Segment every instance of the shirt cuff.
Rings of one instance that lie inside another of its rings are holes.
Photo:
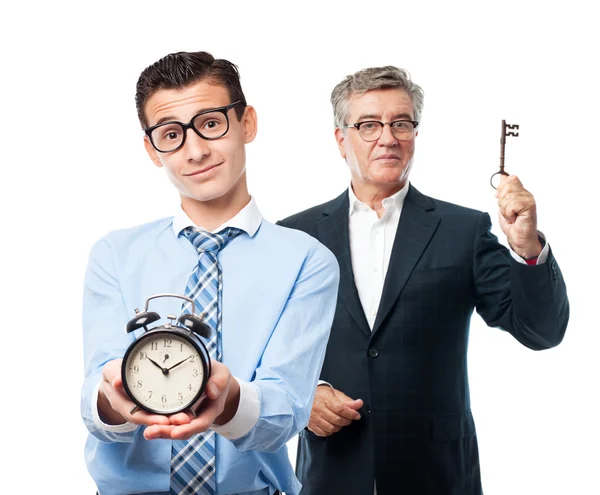
[[[324,385],[326,385],[332,388],[333,388],[331,384],[329,382],[322,380],[318,380],[317,386]]]
[[[103,422],[100,418],[98,407],[98,396],[100,383],[98,383],[93,392],[92,397],[91,408],[92,418],[95,425],[99,430],[103,430],[116,433],[127,433],[133,431],[137,429],[139,425],[133,423],[127,422],[117,425],[110,425]]]
[[[222,425],[211,425],[213,431],[230,440],[234,440],[247,434],[257,423],[260,415],[260,399],[257,389],[251,384],[236,377],[240,387],[240,395],[238,408],[234,416],[229,422]]]
[[[550,248],[543,233],[538,231],[538,235],[540,239],[544,245],[542,250],[538,256],[537,259],[536,265],[544,264],[547,260],[549,253]],[[512,256],[517,262],[527,265],[527,262],[521,257],[514,252],[509,245],[509,250]]]

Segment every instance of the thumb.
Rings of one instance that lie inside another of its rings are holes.
[[[112,384],[113,388],[118,389],[124,388],[123,387],[122,376],[119,374],[113,379]]]
[[[334,389],[334,393],[339,400],[340,400],[350,407],[354,409],[358,409],[362,407],[363,403],[362,399],[353,399],[342,392]]]

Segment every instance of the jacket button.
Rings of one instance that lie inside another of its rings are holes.
[[[374,358],[378,357],[379,353],[380,352],[376,349],[378,348],[371,348],[368,351],[368,355],[372,358]]]

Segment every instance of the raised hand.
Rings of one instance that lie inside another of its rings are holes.
[[[502,176],[496,194],[499,207],[499,220],[501,228],[506,235],[510,246],[516,254],[526,259],[538,256],[543,248],[538,236],[536,203],[532,194],[524,188],[517,176]]]

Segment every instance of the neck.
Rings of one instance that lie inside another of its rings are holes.
[[[227,195],[207,201],[200,201],[187,197],[181,197],[181,204],[182,208],[191,220],[198,226],[210,232],[229,220],[239,213],[249,202],[251,198],[247,190],[242,194],[237,194],[233,199]]]
[[[362,202],[376,212],[379,218],[384,214],[385,210],[382,203],[384,199],[389,197],[395,194],[403,188],[406,184],[406,179],[399,183],[388,185],[357,183],[353,180],[351,186],[356,197]]]

